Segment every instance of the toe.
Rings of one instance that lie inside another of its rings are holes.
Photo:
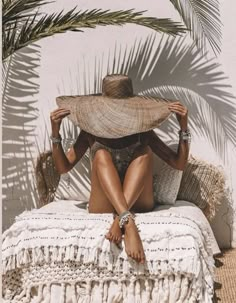
[[[140,251],[137,255],[137,262],[140,263],[141,261],[141,255]]]
[[[144,264],[145,262],[145,256],[142,252],[141,256],[141,260],[140,263]]]
[[[127,255],[130,257],[131,257],[131,252],[128,250],[126,250]]]
[[[111,233],[109,232],[105,235],[106,239],[110,239],[111,235]]]
[[[137,254],[136,253],[132,253],[132,257],[136,262],[137,260]]]

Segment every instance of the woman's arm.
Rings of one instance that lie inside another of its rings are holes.
[[[154,131],[150,131],[148,135],[148,139],[149,145],[154,153],[157,155],[172,167],[180,170],[184,170],[185,165],[186,165],[189,153],[189,143],[180,136],[178,148],[177,153],[175,152],[169,147],[158,137]],[[176,114],[177,119],[180,125],[180,131],[187,131],[187,116],[188,112],[186,108],[179,102],[174,102],[169,105],[169,109]]]
[[[53,144],[52,154],[55,165],[57,170],[59,174],[63,174],[66,173],[73,168],[76,164],[83,156],[86,152],[89,146],[89,145],[86,134],[82,129],[75,143],[65,154],[61,144],[57,145]]]
[[[52,137],[58,139],[58,142],[51,144],[53,145],[52,152],[52,156],[57,170],[59,174],[65,173],[72,169],[76,163],[80,160],[87,150],[89,146],[89,143],[87,137],[87,135],[82,129],[75,143],[69,150],[66,154],[63,149],[61,143],[61,137],[59,132],[61,123],[63,118],[70,114],[70,110],[61,109],[57,109],[50,114],[51,123],[52,129]]]

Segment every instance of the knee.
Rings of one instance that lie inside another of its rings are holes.
[[[107,165],[111,160],[112,162],[112,158],[110,152],[105,149],[100,149],[98,150],[97,150],[94,157],[93,164],[97,165],[101,165],[103,166]]]

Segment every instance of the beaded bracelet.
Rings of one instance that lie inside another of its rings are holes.
[[[191,134],[188,128],[186,131],[182,131],[182,130],[179,131],[179,135],[180,139],[184,140],[182,141],[186,141],[190,142],[191,140]]]
[[[53,137],[51,134],[50,138],[53,144],[57,144],[57,149],[60,142],[61,144],[62,139],[60,135],[58,136],[60,137],[55,138],[57,137]]]
[[[123,213],[119,215],[119,225],[121,229],[123,228],[125,223],[128,223],[130,217],[131,218],[134,220],[134,217],[130,211],[126,211],[124,212]]]

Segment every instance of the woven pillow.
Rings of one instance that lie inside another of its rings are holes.
[[[210,220],[214,217],[217,207],[220,203],[223,196],[225,192],[225,180],[224,175],[221,169],[213,165],[201,160],[195,158],[191,156],[189,159],[185,169],[183,173],[182,181],[181,182],[177,199],[179,200],[183,200],[192,202],[196,205],[201,209],[202,209],[207,218]]]
[[[88,201],[90,193],[91,188],[90,175],[90,168],[88,152],[87,152],[77,164],[70,171],[65,174],[62,174],[57,189],[55,193],[54,199],[55,201],[60,200],[69,200]]]
[[[167,204],[171,205],[175,204],[181,181],[182,177],[183,171],[175,169],[169,165],[164,161],[154,154],[154,158],[153,181],[153,189],[154,199],[155,203],[160,204]],[[168,146],[176,151],[179,144],[173,144]]]
[[[60,175],[57,171],[54,164],[52,156],[52,151],[48,151],[40,154],[37,160],[35,174],[36,172],[36,179],[40,202],[44,205],[48,203],[53,201],[64,200],[77,200],[79,201],[84,200],[88,201],[90,193],[91,186],[90,185],[90,169],[88,152],[84,155],[80,161],[67,173]],[[66,151],[73,145],[74,141],[73,139],[64,139],[62,141],[63,149]]]

